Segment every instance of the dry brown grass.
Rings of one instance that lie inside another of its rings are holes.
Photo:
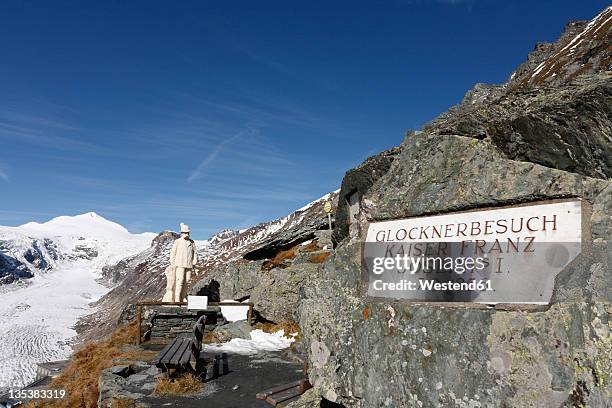
[[[226,336],[221,335],[212,331],[207,333],[203,336],[203,343],[207,344],[214,343],[223,343],[228,341],[232,339],[231,338]]]
[[[277,253],[273,258],[264,262],[261,267],[262,270],[270,270],[276,267],[286,268],[290,265],[290,261],[294,259],[296,254],[296,247],[293,247],[286,250],[282,250]]]
[[[135,402],[133,399],[125,398],[119,399],[114,397],[111,401],[111,407],[114,408],[134,408],[135,406]]]
[[[294,333],[298,333],[296,337],[295,337],[297,341],[301,336],[301,328],[297,323],[293,321],[288,320],[286,321],[282,321],[278,323],[258,323],[254,325],[254,329],[259,329],[267,333],[277,333],[280,329],[284,331],[285,336],[289,336]]]
[[[156,381],[155,394],[160,395],[183,395],[196,393],[202,389],[203,385],[199,379],[192,374],[189,373],[173,379],[171,378],[158,378]]]
[[[312,263],[319,264],[323,263],[331,254],[331,252],[324,252],[310,256],[308,260]]]
[[[149,360],[156,356],[154,352],[137,349],[125,351],[125,346],[133,344],[137,333],[137,327],[135,322],[125,326],[119,327],[108,339],[97,342],[90,342],[74,354],[70,363],[62,373],[51,382],[50,388],[66,390],[66,396],[63,400],[53,401],[35,402],[26,406],[36,408],[92,408],[97,407],[98,391],[98,381],[101,371],[112,366],[114,359],[137,360]],[[129,407],[132,405],[122,405],[130,401],[117,401],[117,408]]]
[[[301,251],[304,252],[313,252],[321,250],[322,248],[323,247],[319,246],[318,241],[315,239],[306,245],[302,247]]]

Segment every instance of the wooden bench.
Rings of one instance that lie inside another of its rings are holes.
[[[262,400],[275,407],[282,403],[289,401],[299,396],[312,387],[308,379],[303,379],[297,381],[275,387],[256,394],[256,398]]]
[[[190,371],[197,373],[200,369],[199,359],[202,346],[202,341],[206,316],[202,315],[198,320],[194,326],[193,332],[194,336],[193,339],[187,338],[176,338],[167,345],[162,350],[152,362],[163,371],[175,370],[180,371]]]

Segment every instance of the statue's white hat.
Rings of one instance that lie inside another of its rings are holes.
[[[185,223],[180,223],[180,232],[183,233],[189,233],[191,231],[188,225],[184,224]]]

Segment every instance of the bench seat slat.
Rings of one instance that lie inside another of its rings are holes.
[[[265,400],[268,396],[279,393],[288,389],[296,387],[299,387],[305,391],[306,390],[312,387],[307,379],[302,379],[293,382],[277,386],[263,391],[256,394],[256,398],[259,399]]]
[[[181,345],[182,344],[181,339],[178,338],[173,340],[173,346],[169,351],[164,358],[163,362],[169,364],[171,364],[171,362],[174,357],[177,353]]]
[[[176,345],[175,341],[173,340],[172,342],[168,343],[156,357],[154,361],[155,365],[156,364],[160,363],[165,360],[170,352]]]
[[[189,345],[190,347],[191,340],[187,339],[181,339],[180,344],[175,353],[170,360],[170,364],[175,365],[180,365],[184,358],[186,351],[190,350]]]
[[[271,395],[264,400],[269,403],[275,407],[279,404],[285,401],[293,398],[302,394],[300,387],[293,387],[285,390]]]
[[[182,343],[181,339],[175,339],[170,343],[166,347],[159,355],[158,364],[170,364],[172,359],[176,354],[178,350]]]

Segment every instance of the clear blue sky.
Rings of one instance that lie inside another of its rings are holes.
[[[461,99],[465,91],[477,82],[502,83],[516,66],[524,60],[536,41],[554,41],[568,20],[590,19],[608,4],[603,1],[499,1],[486,0],[406,1],[301,1],[164,2],[148,1],[3,1],[0,12],[0,225],[13,225],[91,211],[118,222],[135,232],[177,228],[180,221],[191,224],[195,238],[205,238],[221,228],[241,228],[281,216],[338,187],[345,171],[376,152],[400,144],[406,129],[416,129]]]

